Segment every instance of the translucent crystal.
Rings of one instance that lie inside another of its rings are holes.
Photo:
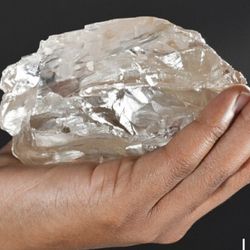
[[[138,17],[136,18],[119,19],[87,25],[84,29],[51,36],[45,41],[41,41],[38,51],[31,55],[24,57],[17,63],[9,66],[3,72],[0,87],[5,93],[2,100],[0,111],[0,122],[1,128],[9,132],[13,137],[13,154],[25,163],[34,164],[46,164],[71,161],[79,158],[95,161],[115,158],[125,155],[140,155],[146,152],[167,144],[173,135],[193,120],[210,99],[223,89],[233,84],[246,84],[245,78],[219,57],[214,50],[207,45],[199,33],[179,27],[166,20],[152,17]]]

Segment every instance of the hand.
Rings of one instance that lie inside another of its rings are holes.
[[[107,162],[97,165],[93,163],[76,163],[47,167],[36,167],[24,166],[7,152],[3,151],[0,158],[0,248],[6,250],[65,249],[84,249],[114,246],[124,246],[145,243],[172,243],[181,239],[192,225],[201,217],[217,206],[250,182],[250,102],[249,88],[242,86],[235,86],[226,90],[211,101],[198,118],[175,136],[168,145],[138,158],[126,158]]]

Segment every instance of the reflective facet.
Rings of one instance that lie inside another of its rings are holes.
[[[45,41],[41,41],[38,51],[31,55],[24,57],[17,63],[9,66],[4,70],[0,84],[0,88],[5,92],[0,109],[0,127],[13,135],[13,154],[25,163],[34,164],[47,164],[70,161],[80,158],[86,160],[97,161],[115,158],[126,155],[139,155],[164,145],[180,130],[192,121],[211,98],[228,86],[235,84],[246,84],[245,78],[217,55],[215,51],[206,44],[204,40],[198,32],[184,29],[165,20],[152,17],[139,17],[135,18],[118,19],[87,25],[84,29],[51,36]]]

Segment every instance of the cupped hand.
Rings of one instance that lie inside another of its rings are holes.
[[[249,88],[242,86],[234,86],[224,91],[212,100],[197,119],[176,135],[168,145],[137,158],[129,157],[100,164],[79,162],[57,166],[43,167],[24,166],[10,154],[8,148],[1,151],[0,161],[0,249],[8,250],[83,249],[131,245],[145,243],[173,243],[182,238],[188,230],[198,219],[223,202],[250,182],[250,99]]]

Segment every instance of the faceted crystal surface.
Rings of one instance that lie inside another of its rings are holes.
[[[38,51],[31,55],[23,57],[20,61],[7,67],[3,72],[0,87],[5,93],[3,97],[0,109],[0,126],[13,136],[13,154],[26,164],[47,164],[72,161],[79,158],[86,160],[99,161],[115,158],[126,155],[140,155],[146,152],[167,144],[172,136],[193,120],[210,99],[225,88],[234,84],[246,84],[245,78],[217,55],[215,51],[206,44],[204,40],[198,32],[184,29],[165,20],[152,17],[139,17],[135,18],[118,19],[87,25],[84,29],[51,36],[45,41],[41,41]]]

